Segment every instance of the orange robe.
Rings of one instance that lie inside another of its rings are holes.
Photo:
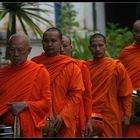
[[[8,111],[8,108],[7,103],[10,102],[26,101],[28,105],[28,109],[25,110],[20,113],[19,114],[20,123],[21,129],[21,136],[24,137],[42,137],[42,126],[45,125],[45,121],[48,116],[49,116],[51,109],[51,100],[50,83],[50,79],[49,74],[45,67],[42,65],[38,65],[35,63],[31,61],[26,61],[25,63],[19,66],[17,66],[9,65],[5,67],[0,69],[0,123],[7,125],[13,125],[14,123],[14,118],[13,114]]]
[[[122,135],[122,128],[121,119],[123,115],[130,117],[131,113],[131,103],[132,99],[131,95],[132,91],[132,85],[129,77],[124,67],[120,62],[120,61],[105,57],[98,60],[88,60],[88,63],[90,67],[91,78],[92,84],[92,90],[93,94],[92,107],[94,113],[99,113],[103,115],[104,127],[104,131],[102,135],[102,137],[121,137]]]
[[[127,70],[131,80],[132,81],[133,89],[136,90],[140,89],[140,65],[139,67],[140,59],[140,45],[139,45],[136,43],[132,43],[131,45],[123,49],[121,53],[119,58],[124,65],[126,69]],[[140,124],[130,124],[126,131],[124,135],[126,137],[140,137]]]
[[[81,71],[79,67],[77,65],[75,60],[74,59],[64,55],[59,55],[52,57],[47,57],[45,54],[45,53],[40,54],[42,55],[32,58],[32,61],[35,61],[36,63],[40,63],[45,65],[48,70],[50,74],[51,80],[52,102],[52,109],[54,117],[59,114],[63,118],[65,125],[63,129],[59,132],[58,137],[75,137],[76,121],[75,117],[76,113],[76,106],[78,106],[81,100],[84,89],[84,85],[83,84]]]
[[[81,104],[80,102],[79,110],[77,116],[77,120],[80,120],[76,122],[78,123],[77,126],[76,137],[82,137],[84,136],[84,132],[86,127],[86,124],[87,120],[91,119],[92,109],[92,99],[91,86],[92,86],[90,77],[90,73],[88,64],[83,60],[77,60],[77,63],[80,68],[82,72],[82,75],[85,88],[84,95],[83,93]]]

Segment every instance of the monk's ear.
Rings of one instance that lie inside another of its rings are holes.
[[[63,45],[63,39],[60,40],[61,45]]]
[[[70,44],[71,50],[73,50],[73,46],[71,45]]]
[[[106,42],[105,47],[106,45],[106,50],[108,48],[108,44]]]
[[[28,48],[29,52],[30,53],[32,49],[32,47],[30,47]]]

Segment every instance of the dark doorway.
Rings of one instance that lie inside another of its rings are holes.
[[[135,20],[140,19],[140,3],[124,3],[120,2],[122,3],[105,3],[106,20],[106,24],[108,22],[117,23],[122,27],[129,27],[127,28],[132,29],[132,25]]]

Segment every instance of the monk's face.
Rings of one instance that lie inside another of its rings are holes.
[[[89,47],[90,50],[93,55],[93,56],[96,60],[96,58],[101,58],[105,56],[106,47],[106,43],[104,41],[103,37],[94,37],[93,39],[92,37],[91,43]]]
[[[70,41],[68,37],[63,36],[62,41],[62,45],[60,53],[64,55],[71,56],[72,50],[71,42]]]
[[[136,42],[140,44],[140,21],[138,21],[134,24],[133,29],[133,34],[134,38],[136,41]]]
[[[19,65],[24,63],[27,59],[29,52],[30,54],[31,48],[28,41],[27,42],[26,38],[23,37],[25,36],[15,36],[17,37],[12,37],[14,38],[10,39],[9,44],[9,52],[11,63],[15,65]]]
[[[56,56],[56,55],[60,54],[60,51],[62,40],[60,36],[58,31],[48,31],[44,33],[42,42],[43,46],[43,48],[45,52],[48,57]]]

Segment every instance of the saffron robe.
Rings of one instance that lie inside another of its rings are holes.
[[[19,66],[15,66],[10,64],[0,69],[0,119],[0,123],[7,125],[12,125],[13,127],[14,121],[14,117],[12,113],[8,111],[8,108],[7,103],[10,102],[15,102],[26,101],[28,105],[27,109],[19,113],[19,117],[21,129],[21,136],[24,137],[42,137],[42,126],[45,125],[45,121],[46,119],[49,115],[51,111],[51,100],[50,83],[50,79],[49,74],[45,67],[43,65],[39,65],[31,61],[26,61],[26,62]]]
[[[73,58],[63,55],[59,55],[52,57],[47,57],[44,52],[39,56],[37,56],[31,59],[31,60],[37,62],[35,63],[40,63],[45,65],[48,70],[50,74],[51,81],[52,101],[52,109],[54,117],[56,117],[58,114],[61,115],[65,125],[63,129],[59,132],[58,137],[75,137],[76,121],[75,116],[76,118],[76,113],[77,109],[76,106],[78,106],[81,101],[83,92],[84,92],[84,85],[82,79],[82,74],[80,69],[77,65],[75,60]]]
[[[76,137],[84,137],[84,134],[86,126],[86,122],[91,119],[92,109],[92,97],[91,86],[92,86],[90,77],[90,73],[88,63],[87,65],[86,61],[82,60],[77,60],[77,63],[82,72],[82,76],[85,89],[84,94],[83,92],[82,100],[80,104],[79,109],[77,116],[77,126]]]
[[[102,114],[104,123],[104,131],[102,135],[102,137],[121,137],[122,135],[122,124],[121,122],[122,116],[126,116],[130,118],[131,114],[131,105],[132,99],[131,95],[132,91],[132,85],[129,77],[124,67],[120,62],[119,60],[114,60],[110,58],[105,57],[97,60],[89,60],[87,61],[89,65],[90,69],[91,78],[92,84],[92,93],[93,91],[92,105],[93,113],[98,113]]]
[[[128,72],[129,75],[132,82],[133,88],[135,90],[136,90],[140,89],[140,65],[139,67],[140,59],[140,45],[135,42],[133,43],[127,47],[122,50],[119,58],[125,67]],[[140,124],[133,124],[133,123],[129,125],[126,130],[124,134],[124,137],[140,137]]]

